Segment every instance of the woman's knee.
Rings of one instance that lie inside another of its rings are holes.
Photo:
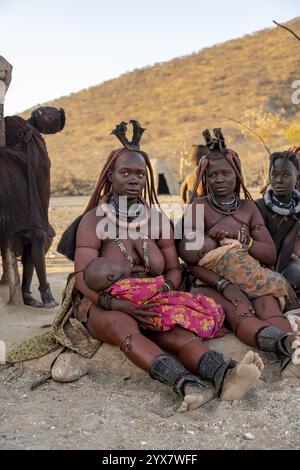
[[[139,332],[139,328],[136,320],[123,313],[119,312],[109,312],[112,314],[107,323],[106,327],[109,334],[114,335],[119,335],[121,339],[128,334],[133,333]]]
[[[256,312],[256,316],[261,319],[264,320],[268,319],[270,317],[283,317],[282,312],[280,308],[280,305],[278,301],[275,297],[269,295],[267,296],[262,296],[253,300],[253,304]]]
[[[118,345],[120,344],[123,338],[130,334],[139,332],[139,328],[136,320],[124,313],[116,311],[101,311],[96,307],[92,307],[90,313],[88,323],[88,327],[93,336],[99,338],[103,341]]]
[[[163,349],[170,353],[177,354],[184,345],[188,342],[192,340],[197,339],[197,335],[190,331],[184,329],[179,326],[177,326],[171,330],[166,332],[156,333],[152,333],[149,335],[147,335],[149,338]]]

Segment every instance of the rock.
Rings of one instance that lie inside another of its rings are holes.
[[[52,376],[55,381],[62,382],[70,382],[75,381],[79,379],[88,373],[88,368],[87,361],[81,356],[73,352],[65,352],[60,355],[52,368]]]
[[[254,440],[255,438],[255,437],[252,433],[248,432],[244,434],[245,439],[250,440]]]
[[[64,347],[63,346],[59,346],[59,348],[54,351],[39,358],[30,360],[23,363],[24,365],[24,370],[28,370],[46,372],[50,372],[51,365],[60,354]],[[34,334],[41,334],[40,330],[36,330],[38,331]]]
[[[4,81],[6,90],[7,90],[11,81],[12,71],[12,67],[10,63],[2,56],[0,56],[0,80]]]

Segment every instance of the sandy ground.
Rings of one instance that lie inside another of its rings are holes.
[[[216,398],[201,408],[184,414],[176,413],[181,401],[169,387],[152,380],[144,373],[127,361],[118,349],[104,344],[89,362],[89,374],[75,383],[63,384],[51,381],[30,392],[30,385],[44,372],[48,370],[55,354],[29,362],[0,372],[0,449],[158,449],[299,449],[300,435],[299,425],[300,411],[300,380],[279,380],[279,367],[273,355],[263,356],[266,366],[261,379],[255,390],[251,392],[240,402],[221,402]],[[0,287],[0,311],[1,319],[0,340],[5,341],[8,348],[27,338],[46,331],[42,326],[49,324],[55,312],[24,307],[7,306],[8,292],[5,287]],[[59,235],[65,226],[79,214],[82,200],[77,201],[73,198],[67,201],[52,201],[51,217]],[[72,268],[71,264],[58,257],[53,248],[48,261],[49,280],[56,297],[60,298],[68,273]],[[228,333],[224,338],[210,342],[210,346],[238,360],[248,348]],[[33,292],[37,293],[37,284],[35,279]],[[68,210],[62,209],[69,203]]]

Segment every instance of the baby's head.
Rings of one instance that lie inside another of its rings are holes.
[[[90,263],[85,270],[84,275],[85,284],[91,289],[98,292],[106,289],[114,283],[118,281],[124,274],[126,274],[120,265],[114,262],[103,257],[99,257]]]

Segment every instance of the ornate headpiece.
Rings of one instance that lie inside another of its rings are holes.
[[[126,135],[127,129],[127,123],[123,121],[119,124],[115,126],[117,127],[110,133],[115,135],[120,141],[126,149],[131,150],[136,150],[136,151],[140,150],[140,141],[143,133],[146,129],[142,128],[137,120],[130,120],[131,125],[132,123],[133,130],[133,134],[131,142],[127,139]]]
[[[226,146],[224,136],[223,136],[221,128],[214,128],[213,130],[215,137],[212,137],[208,129],[206,129],[203,133],[204,139],[205,137],[206,144],[210,151],[217,150],[218,150],[224,154],[226,150]]]

